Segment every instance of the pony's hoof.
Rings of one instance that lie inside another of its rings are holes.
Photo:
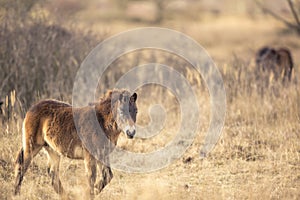
[[[93,194],[95,194],[93,190],[92,192],[90,189],[87,189],[85,193],[86,193],[86,197],[88,197],[85,199],[93,200],[95,195]]]
[[[15,189],[13,195],[15,196],[20,195],[20,189]]]
[[[65,193],[60,196],[62,200],[70,200],[69,196]]]
[[[103,189],[105,186],[103,182],[104,181],[100,181],[96,184],[95,185],[95,189],[94,190],[96,195],[100,194]]]

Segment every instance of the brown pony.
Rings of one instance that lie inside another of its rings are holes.
[[[258,71],[262,72],[263,73],[268,73],[268,75],[273,72],[275,80],[282,78],[283,83],[284,82],[288,79],[289,82],[291,79],[292,72],[293,68],[293,61],[290,50],[286,48],[280,48],[276,49],[268,47],[264,47],[259,50],[258,51],[256,55],[256,63]]]
[[[45,100],[41,101],[32,107],[26,114],[23,124],[23,144],[18,154],[16,161],[15,170],[16,180],[14,193],[19,194],[23,177],[31,161],[40,150],[44,148],[48,155],[48,174],[50,175],[54,189],[62,198],[67,199],[68,197],[62,186],[59,176],[59,165],[61,155],[74,159],[83,159],[85,164],[89,186],[89,194],[92,199],[94,195],[94,187],[98,193],[109,183],[113,176],[111,169],[109,165],[108,154],[114,149],[106,147],[116,145],[120,132],[124,132],[129,138],[133,138],[135,134],[135,126],[137,110],[136,104],[137,94],[130,95],[129,91],[123,90],[108,91],[100,100],[85,107],[75,108],[66,103],[54,100]],[[93,115],[96,120],[96,125],[102,129],[105,137],[100,137],[101,134],[96,131],[97,128],[91,123]],[[97,165],[101,169],[102,177],[96,184]],[[99,161],[104,159],[104,162]]]

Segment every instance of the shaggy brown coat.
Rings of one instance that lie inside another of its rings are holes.
[[[94,196],[94,185],[99,193],[109,183],[113,176],[109,165],[103,165],[98,159],[106,159],[106,164],[109,163],[107,149],[110,151],[114,148],[107,148],[117,144],[118,136],[122,130],[124,133],[124,126],[129,127],[134,127],[137,110],[136,103],[137,95],[134,93],[131,97],[129,92],[125,90],[115,90],[107,92],[105,96],[99,101],[88,106],[80,108],[74,108],[69,104],[60,101],[52,100],[45,100],[41,101],[32,107],[26,114],[23,124],[23,144],[17,156],[15,170],[16,177],[15,188],[15,194],[20,193],[20,189],[23,177],[33,157],[43,148],[48,152],[48,172],[52,179],[52,184],[56,192],[60,194],[63,198],[68,198],[61,184],[59,177],[59,164],[61,155],[74,159],[83,159],[86,167],[89,184],[89,195]],[[106,136],[113,145],[109,144],[105,139],[95,132],[95,125],[92,119],[96,113],[97,120],[97,125],[101,127]],[[95,185],[97,163],[102,169],[102,179]],[[132,138],[135,132],[131,130],[125,130],[128,136]],[[126,107],[130,112],[121,115],[117,114]],[[103,150],[107,152],[100,152]]]

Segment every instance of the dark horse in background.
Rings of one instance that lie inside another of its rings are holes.
[[[269,47],[264,47],[260,49],[259,49],[256,54],[256,62],[257,70],[262,73],[266,73],[269,77],[272,72],[275,80],[280,80],[280,78],[283,82],[290,81],[291,81],[291,79],[293,68],[293,61],[291,53],[289,49],[287,48],[277,48],[277,49]]]

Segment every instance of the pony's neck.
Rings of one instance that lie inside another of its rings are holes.
[[[114,108],[111,104],[111,101],[109,100],[105,100],[96,105],[97,116],[99,121],[104,129],[106,135],[112,142],[116,144],[118,137],[121,131],[118,128],[114,115]]]

